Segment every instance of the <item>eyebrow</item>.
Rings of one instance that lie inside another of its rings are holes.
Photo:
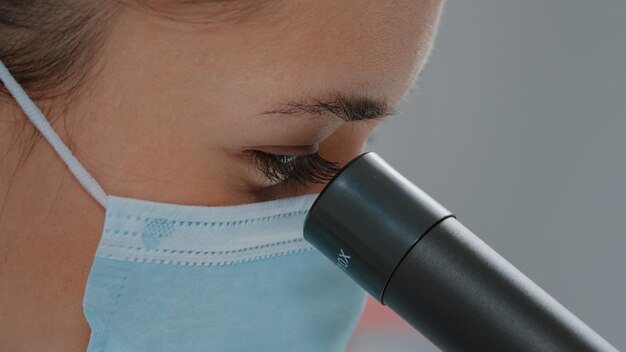
[[[377,100],[363,95],[339,93],[333,93],[320,97],[314,96],[310,96],[277,104],[269,110],[263,112],[261,115],[271,114],[294,115],[316,115],[320,116],[329,114],[335,117],[348,122],[367,120],[379,120],[387,116],[398,113],[398,111],[389,107],[386,98]]]

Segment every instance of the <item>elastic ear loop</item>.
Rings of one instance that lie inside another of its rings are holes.
[[[51,145],[80,183],[98,202],[106,210],[107,196],[101,186],[76,158],[59,137],[41,111],[34,103],[8,70],[0,59],[0,79],[35,126],[47,140]]]

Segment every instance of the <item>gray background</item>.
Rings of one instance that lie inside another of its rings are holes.
[[[432,55],[410,96],[399,107],[400,112],[378,127],[366,149],[376,151],[394,167],[456,215],[460,221],[617,348],[626,352],[626,230],[623,225],[626,214],[626,32],[626,1],[550,1],[476,0],[446,2]],[[353,351],[437,351],[419,336],[383,335],[356,336],[351,344]]]

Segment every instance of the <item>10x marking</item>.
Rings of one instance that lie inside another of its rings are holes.
[[[341,248],[337,259],[337,265],[345,271],[346,270],[347,270],[349,263],[349,258],[350,260],[351,256],[346,255],[343,250]]]

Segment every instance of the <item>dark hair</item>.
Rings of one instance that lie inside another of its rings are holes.
[[[203,24],[233,22],[244,20],[250,15],[266,7],[269,0],[74,0],[0,0],[0,58],[18,81],[35,101],[67,95],[79,85],[87,70],[105,41],[110,21],[122,6],[132,7],[171,20]],[[0,82],[0,97],[8,94]]]
[[[0,58],[15,78],[24,88],[34,100],[42,100],[69,94],[77,86],[85,72],[88,65],[93,59],[102,44],[108,27],[106,23],[113,14],[113,7],[109,1],[53,0],[40,0],[20,1],[0,0]],[[2,86],[1,94],[9,94]]]

